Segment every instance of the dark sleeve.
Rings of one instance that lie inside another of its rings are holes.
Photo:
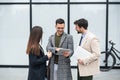
[[[41,56],[37,56],[31,53],[30,55],[29,53],[29,60],[30,64],[35,65],[41,64],[45,64],[48,59],[48,56],[47,55]]]

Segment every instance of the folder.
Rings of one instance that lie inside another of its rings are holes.
[[[80,46],[78,46],[75,51],[74,54],[77,54],[76,58],[78,59],[82,59],[92,56],[92,54]]]

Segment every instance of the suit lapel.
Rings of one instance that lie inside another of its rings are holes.
[[[66,38],[66,34],[64,32],[63,34],[60,41],[59,47],[61,47],[63,42],[64,42],[65,38]]]
[[[82,42],[81,45],[83,47],[85,43],[86,43],[88,38],[86,37],[84,37]]]
[[[82,47],[85,45],[89,37],[89,32],[87,32],[87,33],[83,39],[82,43],[81,44]]]
[[[52,43],[54,47],[55,45],[55,35],[53,35],[52,39]]]

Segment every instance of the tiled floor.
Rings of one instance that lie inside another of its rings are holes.
[[[0,80],[27,80],[28,68],[0,68]],[[120,69],[114,69],[108,72],[101,72],[100,74],[96,75],[95,75],[93,80],[120,80]],[[76,69],[72,69],[73,80],[77,80],[77,70]]]

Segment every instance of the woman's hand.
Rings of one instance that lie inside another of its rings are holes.
[[[47,54],[48,58],[50,59],[52,56],[52,52],[48,51]]]

